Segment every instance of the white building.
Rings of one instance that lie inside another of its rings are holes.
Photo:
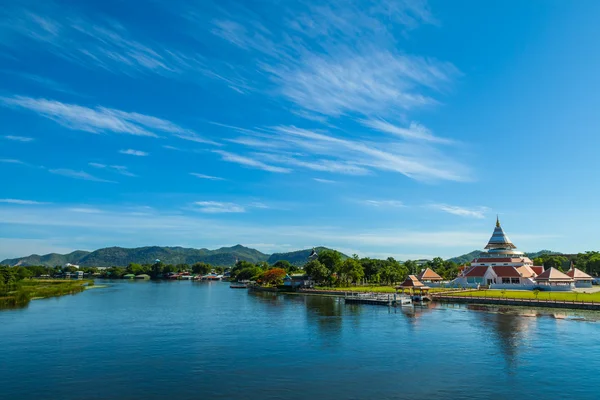
[[[469,286],[484,285],[493,288],[529,288],[536,285],[535,278],[544,272],[543,266],[534,266],[532,261],[523,252],[516,250],[516,247],[510,240],[503,230],[497,218],[496,226],[491,238],[485,248],[487,252],[481,253],[479,257],[474,259],[469,267],[465,269],[462,273],[453,283],[458,285]]]

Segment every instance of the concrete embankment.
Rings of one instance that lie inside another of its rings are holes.
[[[560,308],[574,309],[593,310],[600,310],[600,303],[588,302],[566,301],[541,300],[527,299],[517,299],[495,298],[479,297],[432,295],[434,301],[450,303],[466,303],[488,305],[530,306],[535,307]]]

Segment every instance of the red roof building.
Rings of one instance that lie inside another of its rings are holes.
[[[480,256],[474,259],[469,267],[467,267],[455,281],[455,283],[471,286],[476,284],[493,287],[493,285],[512,285],[531,286],[535,285],[534,279],[538,274],[543,272],[543,267],[538,267],[534,266],[532,260],[526,256],[523,252],[516,250],[516,246],[512,243],[502,228],[498,217],[493,234],[485,248],[487,251],[480,254]]]

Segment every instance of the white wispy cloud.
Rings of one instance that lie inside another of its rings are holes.
[[[102,169],[107,169],[125,176],[134,177],[138,176],[131,172],[130,172],[126,166],[114,165],[108,165],[100,163],[91,162],[87,164],[95,168]]]
[[[16,2],[5,7],[2,15],[4,23],[0,25],[0,37],[5,48],[11,48],[16,55],[20,55],[24,50],[50,53],[67,61],[86,68],[103,70],[132,77],[158,76],[201,84],[208,79],[219,80],[235,91],[242,92],[248,88],[244,79],[234,72],[227,70],[228,64],[215,57],[209,58],[199,53],[192,47],[184,45],[184,41],[169,40],[159,43],[120,22],[98,10],[93,13],[86,13],[81,9],[67,8],[51,1],[22,3]],[[177,24],[168,29],[184,34]],[[173,6],[165,4],[166,11],[170,12]]]
[[[182,149],[174,146],[167,145],[163,145],[162,147],[169,150],[179,151],[183,151]]]
[[[37,205],[48,204],[50,203],[30,200],[14,199],[0,199],[0,203],[5,203],[23,205]]]
[[[438,103],[434,98],[419,90],[419,88],[435,89],[441,84],[451,81],[458,72],[451,64],[414,56],[396,54],[387,50],[369,50],[358,54],[345,48],[331,55],[310,54],[306,56],[302,63],[285,65],[263,65],[263,69],[270,74],[273,80],[279,87],[282,95],[299,106],[311,111],[333,116],[355,113],[365,115],[377,113],[387,114],[399,109],[408,109]]]
[[[303,129],[293,126],[276,126],[258,131],[245,129],[249,140],[237,140],[237,143],[262,151],[253,155],[253,159],[264,160],[269,163],[321,171],[357,175],[367,175],[373,170],[397,172],[414,179],[426,181],[437,180],[464,181],[471,178],[467,168],[438,152],[432,148],[395,142],[375,137],[366,139],[335,136],[328,131]],[[284,155],[283,151],[294,152],[305,152],[304,157]],[[244,128],[228,127],[239,132]],[[269,143],[265,148],[264,143]]]
[[[228,18],[218,18],[211,21],[213,34],[241,49],[257,54],[256,63],[275,85],[277,92],[304,110],[323,115],[336,116],[352,113],[367,115],[374,113],[394,113],[398,110],[437,103],[429,92],[438,91],[460,74],[452,64],[399,51],[395,32],[399,26],[409,30],[421,25],[435,22],[425,3],[420,1],[356,1],[348,0],[316,5],[299,2],[286,2],[272,6],[284,17],[283,24],[272,23],[265,27],[256,16],[241,10],[234,16],[229,13]]]
[[[254,159],[249,157],[242,156],[228,152],[219,150],[213,150],[213,152],[220,155],[223,161],[235,163],[249,167],[275,173],[290,173],[292,170],[288,168],[275,166],[267,164],[259,160]]]
[[[152,116],[103,107],[91,108],[74,104],[69,104],[47,99],[22,96],[14,96],[10,97],[0,97],[0,104],[6,107],[18,108],[32,111],[69,129],[95,133],[108,133],[106,132],[129,134],[139,136],[158,137],[157,132],[170,134],[181,139],[205,143],[214,144],[214,142],[200,137],[196,132],[182,127],[170,121]]]
[[[23,142],[30,142],[34,140],[34,139],[30,137],[18,136],[10,135],[6,135],[2,138],[9,140]]]
[[[73,208],[68,208],[67,211],[78,213],[91,214],[98,214],[103,212],[102,210],[97,208],[81,207],[71,207]]]
[[[139,156],[148,156],[149,154],[149,153],[142,151],[131,149],[123,149],[119,151],[119,153],[128,155]]]
[[[309,169],[314,171],[327,172],[351,175],[366,175],[370,174],[370,170],[351,162],[347,162],[338,160],[322,159],[305,160],[288,156],[283,156],[279,154],[258,153],[254,155],[260,159],[280,164]]]
[[[190,175],[197,177],[197,178],[210,180],[219,181],[225,180],[224,178],[220,177],[213,176],[197,173],[190,173]]]
[[[4,163],[17,164],[26,164],[23,161],[15,159],[12,159],[0,158],[0,162]]]
[[[313,178],[314,181],[321,183],[330,184],[337,183],[336,181],[327,179],[317,178]]]
[[[424,126],[415,122],[411,122],[408,128],[400,127],[392,124],[382,119],[373,119],[369,120],[362,120],[362,124],[376,130],[392,134],[410,140],[421,140],[436,143],[443,143],[445,144],[452,143],[452,140],[438,137],[432,134],[431,131]]]
[[[428,207],[448,213],[459,216],[466,217],[481,219],[485,218],[485,213],[489,211],[489,208],[480,206],[471,208],[451,205],[445,204],[433,204]]]
[[[235,203],[226,202],[208,201],[199,201],[194,203],[195,210],[205,213],[242,213],[246,212],[245,207]]]
[[[53,174],[60,175],[71,178],[91,181],[100,182],[111,183],[115,183],[114,181],[106,180],[92,175],[84,171],[78,171],[70,169],[66,169],[60,168],[62,169],[49,169],[48,171]]]
[[[395,208],[406,207],[403,202],[396,200],[362,200],[361,203],[371,206],[378,207],[393,207]]]

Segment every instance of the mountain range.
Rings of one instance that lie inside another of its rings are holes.
[[[197,262],[203,262],[218,266],[233,266],[237,260],[245,260],[253,263],[266,262],[273,264],[280,260],[289,261],[292,265],[303,266],[307,261],[312,249],[308,249],[282,253],[266,254],[254,249],[239,245],[229,247],[225,247],[214,250],[176,247],[166,247],[154,246],[134,248],[111,247],[99,249],[92,252],[79,250],[66,254],[52,253],[40,256],[35,254],[30,256],[3,260],[0,265],[22,266],[43,265],[52,267],[57,265],[62,266],[69,263],[87,267],[94,266],[99,267],[126,266],[132,263],[149,264],[158,259],[167,264],[193,264]],[[482,252],[476,250],[469,253],[449,259],[459,264],[470,262]],[[561,254],[547,250],[543,250],[538,252],[526,254],[532,259],[543,254]],[[328,248],[322,247],[316,247],[317,253]]]
[[[158,259],[166,264],[193,264],[197,262],[203,262],[218,266],[233,266],[237,260],[245,260],[253,263],[266,262],[273,264],[280,260],[286,260],[294,265],[303,266],[307,261],[312,249],[308,249],[285,253],[266,254],[254,249],[239,245],[231,247],[225,247],[214,250],[176,247],[165,247],[155,246],[135,248],[109,247],[96,250],[92,252],[78,250],[68,254],[62,254],[52,253],[40,256],[35,254],[30,256],[3,260],[0,265],[23,266],[42,265],[51,267],[64,265],[68,263],[79,265],[83,267],[95,266],[97,267],[126,266],[132,263],[149,264]],[[325,247],[316,247],[317,252],[325,250]]]

